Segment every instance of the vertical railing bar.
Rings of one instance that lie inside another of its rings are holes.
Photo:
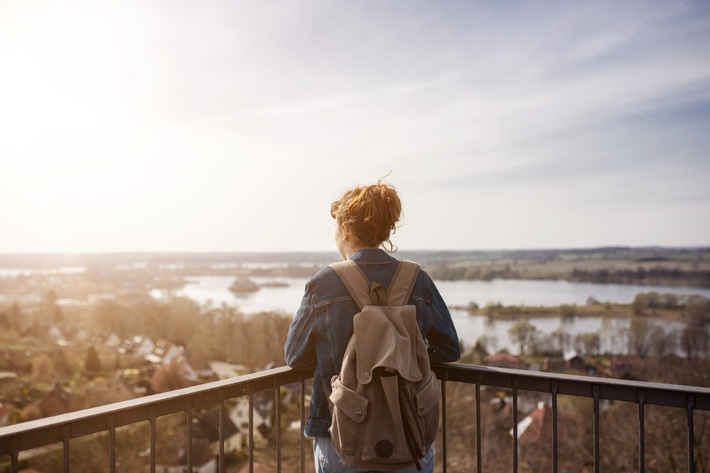
[[[116,446],[115,423],[115,416],[111,415],[107,420],[107,425],[109,433],[109,462],[110,466],[109,469],[110,473],[116,473]]]
[[[304,431],[305,427],[305,380],[301,377],[300,384],[300,420],[301,424],[300,433],[300,471],[305,473],[305,435]]]
[[[63,445],[63,469],[64,473],[70,473],[70,428],[67,424],[61,428],[62,441]]]
[[[185,404],[186,416],[187,440],[186,451],[187,473],[193,473],[193,443],[192,439],[193,431],[193,415],[191,401],[187,400]]]
[[[248,389],[248,399],[249,403],[248,408],[248,422],[249,426],[248,431],[249,441],[249,473],[254,473],[254,417],[253,413],[254,407],[254,396],[253,389],[250,385],[247,389]]]
[[[11,473],[19,473],[19,441],[15,436],[10,440],[11,460]]]
[[[223,394],[220,390],[220,398],[218,411],[219,417],[218,425],[219,433],[219,454],[218,458],[219,466],[218,473],[224,473],[225,471],[224,457],[225,427],[225,423],[224,419],[225,415],[225,403],[222,397]]]
[[[280,387],[278,384],[275,388],[275,431],[276,453],[277,469],[277,473],[281,473],[282,454],[281,449],[281,402]]]
[[[553,469],[553,473],[558,473],[558,408],[557,399],[559,386],[557,381],[551,381],[551,387],[552,417],[553,425],[552,424],[553,432],[552,441]]]
[[[687,395],[687,412],[688,434],[688,473],[695,473],[694,450],[694,428],[693,421],[694,399],[694,395]]]
[[[513,445],[513,472],[516,473],[518,472],[518,383],[519,381],[517,377],[513,377]]]
[[[599,473],[600,469],[599,454],[599,443],[600,433],[599,410],[600,388],[598,385],[594,385],[592,388],[594,403],[594,417],[593,421],[594,431],[594,472]]]
[[[643,390],[638,390],[637,394],[639,415],[639,473],[645,473],[645,404],[646,392]]]
[[[150,473],[155,473],[156,463],[156,423],[155,408],[150,406],[149,411],[150,437]]]
[[[447,469],[447,417],[446,415],[447,411],[446,406],[446,384],[448,376],[448,371],[445,371],[444,375],[441,381],[441,402],[442,424],[442,473],[446,473]]]
[[[477,465],[477,473],[482,473],[482,449],[481,426],[481,414],[480,391],[480,374],[477,373],[475,377],[476,399],[476,441],[477,453],[476,451],[477,459],[476,458]]]

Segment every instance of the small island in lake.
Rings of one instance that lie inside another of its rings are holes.
[[[234,293],[251,293],[259,291],[261,287],[257,284],[247,277],[236,277],[231,286],[230,284],[229,290]]]

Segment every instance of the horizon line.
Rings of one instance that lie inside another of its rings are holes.
[[[293,254],[304,253],[308,254],[325,253],[337,253],[337,249],[327,250],[305,250],[296,249],[292,250],[112,250],[77,252],[73,251],[0,251],[0,256],[47,256],[52,255],[56,256],[81,255],[129,255],[160,254],[164,255],[181,254],[206,255],[231,254]],[[441,249],[431,248],[399,249],[394,253],[420,252],[431,253],[435,252],[442,253],[500,252],[537,251],[581,251],[623,249],[668,250],[710,250],[710,244],[704,245],[609,245],[587,246],[549,247],[482,248],[475,248]]]

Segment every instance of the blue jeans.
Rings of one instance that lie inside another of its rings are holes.
[[[320,437],[314,437],[313,442],[315,469],[316,473],[366,473],[372,471],[365,469],[351,466],[344,461],[339,455],[335,449],[330,438]],[[420,460],[421,470],[417,470],[415,465],[396,471],[399,473],[433,473],[434,469],[434,462],[435,448],[433,444],[429,451],[424,458]]]

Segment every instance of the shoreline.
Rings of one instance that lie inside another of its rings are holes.
[[[556,306],[510,306],[496,305],[479,308],[473,308],[465,306],[449,306],[450,310],[466,311],[471,315],[482,316],[500,320],[509,320],[533,318],[584,318],[591,317],[626,318],[638,318],[670,322],[687,322],[693,320],[684,308],[670,309],[653,309],[641,314],[635,313],[631,304],[592,304],[584,305],[564,304]]]

